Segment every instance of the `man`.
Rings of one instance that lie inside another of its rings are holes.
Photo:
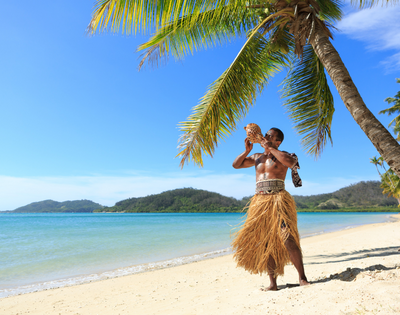
[[[261,146],[265,149],[264,153],[258,153],[248,156],[254,146],[247,137],[245,141],[245,151],[234,160],[233,167],[237,169],[255,166],[256,172],[256,193],[252,199],[247,212],[247,219],[240,231],[238,231],[232,245],[235,252],[234,256],[239,266],[243,267],[251,273],[260,273],[267,272],[270,279],[270,286],[264,290],[277,290],[276,276],[283,275],[284,266],[291,261],[299,273],[299,285],[309,285],[305,275],[297,227],[297,214],[294,200],[285,189],[284,182],[288,168],[292,168],[292,175],[295,186],[301,186],[301,181],[297,174],[298,165],[296,156],[277,149],[284,139],[282,131],[277,128],[271,128],[265,136],[265,141],[261,141]]]

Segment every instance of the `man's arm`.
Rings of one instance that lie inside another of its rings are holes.
[[[269,146],[269,143],[265,141],[261,143],[261,145],[265,150],[266,155],[269,151],[272,155],[274,155],[277,160],[284,165],[289,168],[291,168],[297,163],[297,159],[294,158],[288,153]]]
[[[235,169],[246,168],[250,167],[255,165],[255,160],[254,155],[247,157],[248,155],[251,151],[253,147],[253,145],[249,140],[247,137],[245,140],[245,150],[243,153],[236,157],[232,165]]]
[[[297,159],[293,158],[289,153],[285,152],[279,150],[274,148],[270,148],[270,151],[281,163],[289,168],[291,168],[297,163]]]

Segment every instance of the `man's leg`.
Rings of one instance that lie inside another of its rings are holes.
[[[272,256],[270,256],[268,262],[267,266],[268,270],[268,273],[270,281],[270,285],[266,288],[260,289],[263,291],[275,291],[279,288],[277,288],[277,284],[275,274],[276,263]]]
[[[310,284],[307,280],[304,270],[304,268],[302,256],[301,252],[299,248],[296,244],[292,236],[288,236],[290,237],[285,241],[286,250],[287,249],[291,260],[293,264],[297,270],[299,275],[299,280],[300,286],[306,285]]]

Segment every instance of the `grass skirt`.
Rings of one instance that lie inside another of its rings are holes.
[[[297,228],[297,216],[295,203],[291,195],[287,191],[283,190],[281,192],[274,194],[255,195],[251,200],[247,213],[247,218],[240,230],[235,233],[235,237],[232,243],[233,249],[235,253],[234,257],[238,265],[253,274],[269,273],[267,267],[270,256],[275,260],[276,266],[275,270],[271,271],[276,276],[283,275],[284,271],[284,266],[290,262],[289,254],[284,244],[290,235],[300,249],[299,236]]]

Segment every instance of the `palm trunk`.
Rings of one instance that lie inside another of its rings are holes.
[[[315,38],[311,43],[318,57],[321,61],[337,89],[345,105],[355,120],[370,140],[382,157],[395,173],[400,177],[400,145],[392,136],[389,132],[375,117],[366,106],[359,93],[339,55],[327,36],[320,30],[316,30]]]
[[[382,177],[382,176],[376,164],[375,165],[377,170],[379,175],[380,175],[381,179]]]

